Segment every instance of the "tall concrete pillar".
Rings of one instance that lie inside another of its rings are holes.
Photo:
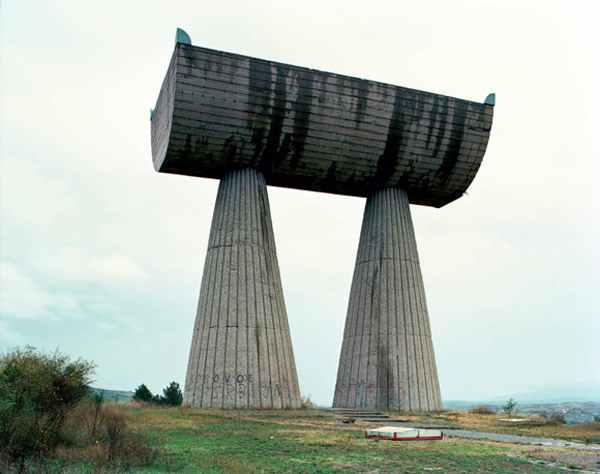
[[[422,278],[407,194],[403,190],[388,188],[376,193],[367,199],[353,279],[335,390],[333,407],[348,408],[372,408],[411,411],[433,411],[442,409],[441,397]]]
[[[237,408],[294,408],[300,406],[300,396],[290,334],[277,259],[265,179],[262,173],[251,168],[231,172],[221,180],[216,201],[189,360],[183,401],[194,407]]]

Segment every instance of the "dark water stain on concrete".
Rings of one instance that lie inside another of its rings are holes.
[[[413,174],[414,165],[412,162],[408,162],[403,173],[399,178],[396,183],[396,187],[400,189],[407,190],[412,188],[410,179]]]
[[[331,164],[328,169],[324,182],[328,184],[328,187],[334,187],[336,183],[336,176],[337,162],[332,160]]]
[[[465,130],[466,108],[466,104],[461,101],[457,101],[457,107],[454,111],[452,120],[450,140],[449,144],[444,155],[442,163],[436,174],[443,186],[446,183],[452,174],[457,164],[464,135]]]
[[[311,111],[313,82],[313,73],[310,71],[298,71],[298,95],[296,100],[292,105],[292,110],[294,114],[293,119],[293,137],[292,141],[293,153],[290,164],[293,170],[295,169],[303,155],[309,127],[309,122]]]
[[[252,165],[256,165],[262,152],[264,144],[263,141],[264,141],[265,129],[263,128],[257,128],[252,131],[252,134],[250,142],[253,147],[251,162]]]
[[[388,349],[386,342],[380,337],[378,340],[378,353],[377,376],[377,407],[389,407],[389,392],[391,371],[389,366]]]
[[[434,96],[432,108],[428,115],[429,126],[427,134],[426,143],[426,149],[429,149],[430,144],[433,133],[437,115],[438,111],[439,98],[436,94]]]
[[[180,164],[185,167],[186,171],[192,174],[200,173],[205,161],[203,156],[206,152],[206,147],[198,149],[196,139],[191,134],[187,134],[185,144],[182,151],[180,153]],[[207,139],[203,137],[205,141]]]
[[[265,146],[258,168],[266,172],[270,171],[276,162],[276,157],[279,147],[280,141],[286,110],[286,78],[288,71],[282,67],[276,67],[276,73],[275,86],[273,104],[270,117],[270,126]]]
[[[268,220],[270,215],[268,199],[266,187],[260,185],[259,192],[259,215],[260,227],[262,235],[262,245],[269,249],[274,244],[271,240],[271,235],[269,231]],[[272,268],[268,268],[269,266],[269,262],[266,262],[267,268],[267,274],[272,276],[274,270]]]
[[[230,161],[234,161],[236,157],[237,151],[237,141],[236,137],[232,134],[227,139],[224,144],[223,148],[222,153],[225,158]]]
[[[357,129],[362,121],[364,120],[367,107],[368,86],[368,82],[359,78],[358,82],[358,86],[356,91],[357,97],[355,113],[355,129]]]
[[[266,131],[262,124],[254,122],[257,118],[271,114],[271,94],[272,76],[271,65],[264,61],[254,60],[249,60],[249,78],[248,101],[246,111],[247,115],[246,126],[251,132],[251,144],[253,145],[252,162],[253,166],[257,164],[264,147],[264,138]]]
[[[434,121],[439,114],[439,118],[437,124],[438,128],[444,128],[446,125],[448,113],[448,108],[449,98],[445,96],[443,103],[439,109],[433,113],[432,111],[432,116],[434,120],[433,124],[437,123]],[[435,143],[434,148],[432,153],[433,157],[438,157],[440,149],[442,142],[442,134],[439,130],[435,135]]]
[[[275,156],[274,165],[275,167],[279,167],[283,162],[287,156],[289,152],[291,147],[292,141],[291,135],[286,133],[283,138]]]
[[[183,149],[181,152],[181,159],[186,162],[191,160],[193,156],[192,146],[191,145],[191,135],[187,133],[185,144]]]
[[[373,179],[373,184],[375,188],[383,187],[391,177],[395,171],[398,162],[399,154],[403,139],[404,129],[404,112],[402,92],[401,89],[396,89],[392,114],[390,120],[386,142],[383,154],[379,158],[375,175]]]

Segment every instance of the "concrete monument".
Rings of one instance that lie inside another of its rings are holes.
[[[151,119],[153,164],[158,172],[221,179],[214,213],[185,385],[184,401],[197,407],[282,408],[300,406],[300,396],[272,229],[266,185],[363,197],[367,198],[340,359],[333,407],[374,408],[428,411],[441,409],[440,389],[409,203],[441,207],[461,197],[476,175],[486,149],[492,123],[494,94],[481,103],[192,46],[188,36],[178,29],[176,47]]]

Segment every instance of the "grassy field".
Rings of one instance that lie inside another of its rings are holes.
[[[142,472],[213,473],[414,473],[565,473],[563,469],[547,462],[557,462],[564,467],[600,470],[600,459],[597,452],[581,452],[563,448],[551,448],[450,438],[433,442],[401,442],[366,440],[363,433],[368,423],[343,424],[324,410],[272,411],[253,410],[232,412],[181,408],[163,409],[130,407],[126,409],[131,417],[130,427],[139,433],[152,437],[162,453],[153,467],[147,468]],[[413,420],[429,418],[445,423],[466,424],[478,422],[482,426],[493,421],[445,413],[438,415],[410,415]],[[539,460],[547,464],[533,464]]]

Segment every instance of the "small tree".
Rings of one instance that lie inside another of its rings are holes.
[[[179,384],[175,382],[171,382],[163,391],[162,403],[168,405],[174,406],[178,406],[182,404],[183,398],[182,392],[181,392]]]
[[[88,432],[89,436],[93,438],[97,436],[100,424],[102,423],[102,414],[104,402],[104,390],[99,393],[94,393],[89,397],[88,402],[90,409],[83,411],[81,419]]]
[[[511,397],[503,407],[504,412],[508,415],[509,418],[511,418],[512,414],[516,412],[517,402],[512,398]]]
[[[148,402],[152,401],[153,397],[153,396],[151,392],[145,384],[141,384],[135,391],[133,398],[135,400]]]

